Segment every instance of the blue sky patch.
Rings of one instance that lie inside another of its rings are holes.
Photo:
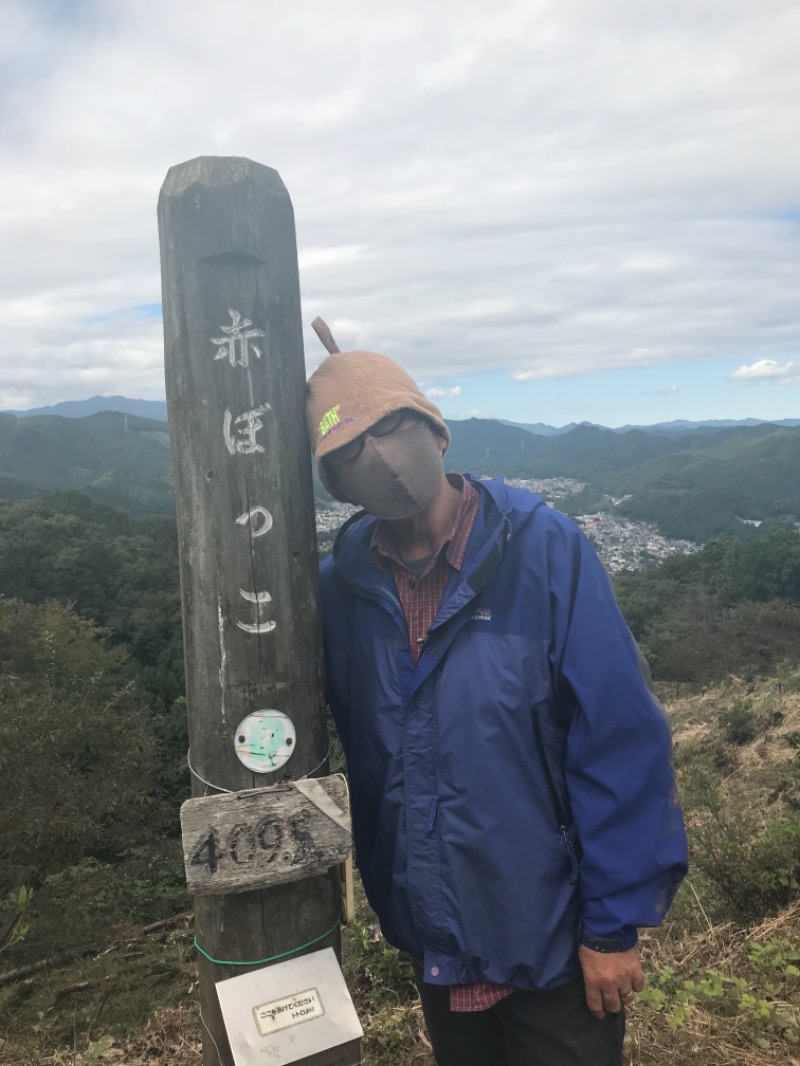
[[[160,319],[163,313],[161,301],[147,304],[136,305],[120,308],[90,316],[86,316],[82,321],[86,324],[91,325],[111,322],[117,320],[143,320],[147,321]]]

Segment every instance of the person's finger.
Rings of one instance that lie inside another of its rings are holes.
[[[646,981],[644,974],[641,969],[633,976],[632,983],[633,989],[636,993],[640,992],[644,989]]]
[[[618,1013],[622,1008],[622,1002],[618,988],[608,988],[603,995],[603,1003],[606,1011],[613,1013]]]
[[[603,1004],[603,996],[598,985],[592,982],[586,982],[585,989],[587,1006],[591,1014],[600,1021],[605,1017],[605,1012]]]

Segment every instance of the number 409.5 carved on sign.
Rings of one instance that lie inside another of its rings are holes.
[[[320,874],[346,860],[351,848],[345,783],[339,777],[316,778],[315,789],[323,795],[311,800],[303,790],[291,783],[211,797],[186,800],[181,809],[184,866],[189,890],[194,895],[228,894],[300,880]],[[331,801],[326,814],[326,796]],[[340,813],[343,817],[332,816],[331,811]]]
[[[190,865],[207,867],[210,873],[216,873],[223,861],[229,857],[237,866],[253,862],[271,864],[278,858],[282,864],[293,866],[304,865],[314,858],[314,843],[306,827],[310,819],[308,811],[301,811],[287,823],[290,850],[278,855],[284,842],[284,826],[274,820],[265,818],[254,828],[247,824],[236,824],[228,833],[226,843],[227,851],[222,848],[218,830],[213,828],[192,854]]]

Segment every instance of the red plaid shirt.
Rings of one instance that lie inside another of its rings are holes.
[[[462,493],[458,511],[449,534],[420,574],[414,573],[402,560],[390,527],[387,523],[379,522],[373,534],[370,547],[377,564],[382,567],[388,564],[394,577],[407,626],[412,656],[417,663],[427,641],[428,632],[435,619],[444,590],[452,573],[461,569],[479,505],[479,493],[463,476],[450,474],[447,480]],[[512,988],[492,983],[450,986],[450,1010],[460,1012],[482,1011],[489,1008],[512,992]]]

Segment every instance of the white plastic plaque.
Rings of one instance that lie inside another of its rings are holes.
[[[324,1016],[324,1008],[317,988],[305,990],[279,1000],[260,1005],[254,1008],[253,1012],[260,1035],[267,1036],[294,1025],[301,1024]]]
[[[353,1066],[359,1062],[358,1042],[363,1033],[334,951],[326,949],[219,982],[216,988],[235,1066],[252,1066],[257,1063],[293,1063],[299,1060]]]
[[[284,766],[294,752],[296,741],[295,727],[290,718],[283,712],[271,708],[253,712],[241,721],[236,730],[235,737],[235,748],[237,756],[244,766],[256,773],[272,773]]]

